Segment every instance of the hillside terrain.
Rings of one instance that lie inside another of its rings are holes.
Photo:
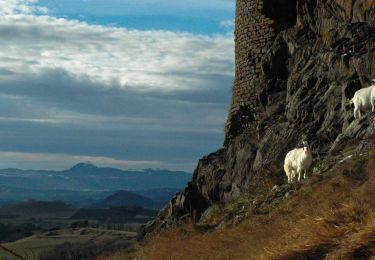
[[[135,233],[123,231],[86,228],[78,228],[76,229],[67,229],[45,232],[19,240],[15,242],[2,244],[8,249],[27,259],[55,260],[78,259],[94,259],[96,256],[101,255],[109,254],[116,250],[123,249],[123,250],[135,242]],[[0,259],[20,259],[3,250],[0,250]]]
[[[0,207],[0,219],[4,217],[12,218],[16,218],[20,216],[24,218],[67,218],[73,215],[77,210],[74,206],[66,204],[62,202],[51,202],[41,201],[27,200],[29,201],[20,202]]]
[[[138,251],[137,256],[145,259],[368,259],[375,254],[374,198],[372,192],[375,186],[375,114],[368,111],[359,119],[353,118],[353,108],[349,101],[357,90],[372,85],[371,80],[375,78],[375,0],[303,0],[283,1],[257,0],[251,1],[237,0],[235,37],[236,67],[231,108],[229,112],[223,147],[199,160],[191,182],[160,211],[158,217],[143,228],[140,233],[146,237],[146,244]],[[309,141],[314,159],[308,179],[299,184],[287,185],[283,165],[285,156],[288,151],[301,145],[302,141]]]
[[[112,207],[131,206],[140,206],[148,208],[152,208],[155,207],[155,202],[149,198],[130,192],[126,191],[119,191],[93,204],[91,207],[98,208],[108,208]]]
[[[353,118],[353,110],[349,103],[356,90],[370,85],[370,80],[375,78],[375,1],[304,0],[292,1],[277,1],[259,0],[251,3],[244,0],[237,0],[235,39],[236,45],[236,76],[233,89],[232,109],[229,115],[225,141],[223,148],[201,159],[188,186],[175,197],[154,222],[144,229],[146,233],[165,227],[175,226],[183,218],[196,222],[206,209],[216,203],[230,201],[245,193],[284,182],[283,161],[286,153],[300,144],[304,140],[309,142],[315,158],[322,158],[341,151],[348,141],[360,142],[373,134],[375,121],[373,115],[357,119]],[[250,47],[257,46],[258,40],[269,48],[258,53]],[[242,81],[250,73],[256,80]],[[244,101],[238,101],[238,92],[243,93]],[[249,90],[255,91],[249,99],[245,99]],[[269,31],[267,40],[261,36],[264,31]],[[283,7],[277,12],[277,6]],[[253,61],[252,56],[258,57]]]
[[[149,209],[145,209],[139,206],[124,206],[122,207],[112,207],[107,209],[99,208],[82,208],[76,211],[70,218],[73,219],[90,220],[94,220],[99,221],[99,223],[105,224],[107,223],[112,224],[131,223],[129,224],[145,223],[151,219],[156,216],[157,212],[156,210]]]
[[[138,251],[136,256],[141,259],[216,259],[368,259],[375,254],[375,196],[373,190],[375,186],[375,136],[361,149],[357,145],[347,146],[344,153],[333,156],[316,161],[313,168],[314,173],[301,184],[266,187],[261,191],[245,193],[230,203],[216,203],[205,212],[197,223],[181,225],[177,228],[164,230],[149,237],[143,247]],[[121,254],[113,259],[121,259]]]
[[[120,206],[124,203],[129,205],[129,201],[125,201],[121,199],[128,199],[129,194],[125,192],[126,196],[120,196],[119,206],[113,206],[106,208],[79,208],[60,202],[37,201],[33,200],[19,202],[0,207],[0,259],[16,259],[10,251],[28,259],[68,259],[71,255],[79,259],[86,258],[93,259],[97,256],[128,248],[135,243],[136,231],[139,226],[156,217],[157,211],[152,209],[145,209],[140,206]],[[113,196],[109,196],[109,202],[113,202]],[[151,200],[139,196],[139,197],[152,202]],[[114,197],[118,199],[117,192]]]
[[[0,190],[1,204],[17,201],[21,201],[30,199],[48,201],[56,201],[58,200],[71,203],[77,206],[88,206],[106,198],[116,192],[121,190],[125,190],[137,193],[139,190],[139,196],[144,196],[140,193],[147,193],[147,197],[156,201],[154,207],[161,207],[160,202],[166,203],[169,199],[191,179],[191,174],[185,172],[175,171],[146,169],[142,171],[126,171],[113,168],[105,168],[97,167],[89,163],[80,163],[67,170],[61,171],[31,170],[7,169],[0,170]],[[167,193],[163,192],[169,190]]]

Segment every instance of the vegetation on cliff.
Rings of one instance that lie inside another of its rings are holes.
[[[138,251],[137,256],[142,259],[298,259],[366,259],[375,253],[374,239],[375,235],[375,195],[373,191],[375,186],[375,137],[366,141],[366,147],[359,149],[357,145],[352,144],[345,147],[345,152],[315,161],[314,172],[302,185],[283,185],[253,193],[244,194],[233,202],[224,204],[216,204],[202,216],[201,220],[195,224],[185,225],[174,229],[164,230],[150,237],[144,246]]]

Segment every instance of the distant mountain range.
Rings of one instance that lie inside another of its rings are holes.
[[[177,171],[146,169],[141,171],[135,171],[131,170],[127,171],[113,168],[101,168],[89,163],[80,163],[67,170],[61,171],[35,170],[6,169],[0,170],[0,202],[26,200],[31,199],[49,201],[55,201],[59,200],[72,203],[78,206],[87,206],[97,203],[116,192],[125,190],[153,200],[154,205],[158,203],[164,203],[170,199],[176,192],[186,186],[187,182],[191,180],[192,174],[185,172]]]

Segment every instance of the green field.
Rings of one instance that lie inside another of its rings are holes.
[[[39,234],[10,243],[2,244],[7,248],[23,256],[27,259],[37,259],[41,251],[50,249],[65,242],[76,243],[83,243],[89,241],[99,242],[111,239],[123,239],[130,240],[135,238],[136,233],[132,232],[109,230],[88,228],[82,228],[78,229],[64,229],[55,231],[51,231]],[[19,259],[0,249],[0,260],[11,259]]]

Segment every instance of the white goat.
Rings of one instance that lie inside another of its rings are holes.
[[[302,148],[296,148],[288,152],[285,158],[284,165],[284,169],[286,174],[288,178],[288,183],[292,183],[298,173],[298,182],[300,182],[302,177],[302,173],[303,173],[303,177],[305,180],[307,170],[309,169],[312,163],[313,158],[312,157],[311,151],[307,143],[308,142],[303,142],[304,147]]]
[[[361,111],[365,112],[371,109],[372,112],[375,112],[375,85],[372,85],[372,86],[365,88],[360,89],[355,92],[354,96],[349,103],[354,104],[354,118],[357,118],[356,119],[361,117]]]

